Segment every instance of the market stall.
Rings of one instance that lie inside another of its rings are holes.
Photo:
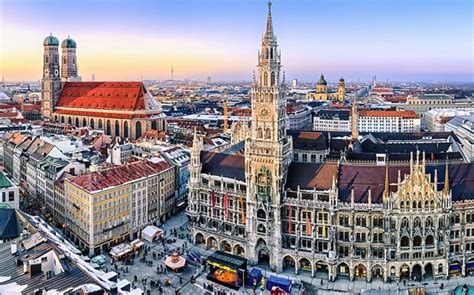
[[[239,256],[235,256],[222,251],[216,251],[206,260],[210,267],[210,271],[206,278],[217,283],[233,289],[238,290],[242,285],[247,274],[247,260]]]
[[[144,244],[144,243],[141,239],[137,239],[133,241],[130,244],[131,246],[134,251],[139,251]]]
[[[163,234],[163,230],[155,226],[151,225],[146,227],[142,230],[142,238],[150,242],[153,242],[155,238],[156,238]]]
[[[127,244],[121,244],[112,248],[110,252],[109,252],[111,256],[114,260],[120,260],[127,257],[133,253],[133,250],[131,245]]]

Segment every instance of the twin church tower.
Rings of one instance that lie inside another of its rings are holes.
[[[43,63],[42,94],[42,117],[51,120],[54,106],[60,95],[62,87],[62,82],[71,81],[80,81],[81,79],[77,74],[77,62],[76,51],[77,45],[75,41],[69,37],[61,43],[62,54],[61,57],[61,65],[60,67],[59,42],[57,38],[51,35],[46,37],[43,43],[44,48]]]

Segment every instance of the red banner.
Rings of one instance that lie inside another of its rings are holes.
[[[224,196],[224,208],[225,218],[227,221],[229,216],[228,207],[228,201],[229,203],[228,197],[228,193],[226,192]]]

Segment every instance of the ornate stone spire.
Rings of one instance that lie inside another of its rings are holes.
[[[449,175],[448,162],[446,161],[445,173],[444,188],[444,194],[447,195],[448,195],[450,190],[449,183]]]
[[[273,38],[273,26],[272,22],[271,7],[271,1],[268,1],[268,13],[267,17],[266,30],[265,37],[269,38]]]
[[[385,178],[384,193],[384,198],[388,199],[389,193],[390,193],[389,184],[389,177],[388,160],[386,164],[385,174]]]
[[[351,109],[351,135],[352,141],[353,141],[357,140],[359,136],[358,123],[358,112],[356,99],[354,98]]]

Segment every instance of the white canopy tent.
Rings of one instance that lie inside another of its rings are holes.
[[[163,230],[155,226],[151,225],[146,227],[142,230],[142,238],[150,242],[153,242],[154,239],[159,236],[163,233]]]

